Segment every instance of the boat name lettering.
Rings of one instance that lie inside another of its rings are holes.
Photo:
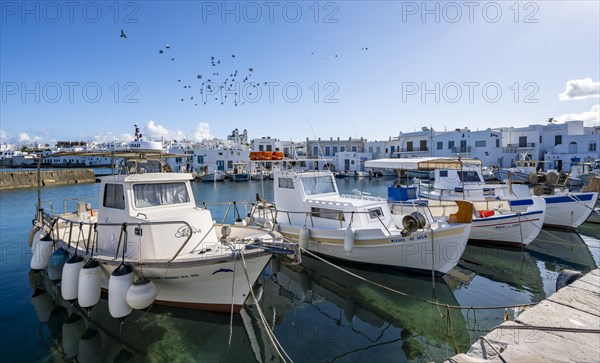
[[[190,227],[186,226],[182,226],[176,231],[175,236],[177,238],[184,238],[190,235]],[[194,234],[199,233],[202,231],[200,229],[196,229],[196,228],[192,226],[191,229],[191,233]]]
[[[396,238],[390,239],[390,242],[393,243],[403,242],[410,241],[420,240],[424,240],[428,239],[428,236],[426,235],[420,235],[416,236],[412,236],[404,238]]]
[[[519,225],[518,223],[514,223],[510,225],[501,225],[495,226],[495,229],[499,229],[514,228],[518,227]]]
[[[188,275],[174,276],[170,276],[156,277],[155,279],[167,280],[180,279],[184,279],[196,277],[200,277],[199,274],[190,274]]]

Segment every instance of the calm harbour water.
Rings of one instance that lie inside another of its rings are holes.
[[[289,266],[274,258],[265,270],[255,289],[268,324],[294,362],[404,362],[441,361],[457,352],[465,352],[473,341],[503,321],[504,310],[453,310],[449,313],[421,300],[436,300],[443,304],[469,306],[494,306],[524,304],[540,301],[555,291],[555,279],[562,269],[569,268],[587,272],[600,263],[600,229],[599,225],[585,224],[576,233],[545,229],[528,249],[504,249],[469,245],[458,266],[442,278],[415,276],[383,268],[342,265],[351,272],[414,297],[404,297],[350,276],[313,258],[303,256],[303,265]],[[121,324],[109,316],[106,299],[93,308],[89,318],[56,296],[56,287],[44,280],[44,275],[30,273],[29,265],[31,254],[26,242],[34,215],[37,193],[35,189],[0,191],[0,279],[1,355],[6,362],[69,361],[78,354],[78,361],[135,362],[225,362],[280,361],[271,346],[257,312],[258,305],[248,306],[233,319],[231,343],[229,347],[230,315],[155,306],[147,313],[136,311]],[[255,200],[256,193],[272,201],[272,181],[243,183],[194,183],[196,202],[243,201]],[[46,206],[62,210],[65,198],[69,198],[68,207],[73,210],[75,197],[98,205],[98,184],[45,187],[41,196]],[[354,188],[384,197],[391,179],[340,179],[337,184],[342,193],[351,193]],[[225,205],[208,205],[217,220],[225,213]],[[244,203],[238,203],[239,214],[245,214]],[[233,221],[234,212],[230,211],[228,221]]]

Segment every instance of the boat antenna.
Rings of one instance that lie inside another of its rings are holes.
[[[313,127],[311,123],[309,118],[308,117],[308,122],[312,132],[313,136],[314,137],[317,144],[318,152],[317,159],[319,158],[319,154],[324,160],[324,155],[321,148],[320,144]]]

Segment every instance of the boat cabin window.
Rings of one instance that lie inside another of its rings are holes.
[[[480,178],[477,172],[478,171],[459,171],[458,174],[459,178],[461,182],[481,182]]]
[[[342,211],[323,208],[317,208],[313,207],[312,209],[311,207],[311,216],[313,217],[327,219],[342,221],[346,220],[345,219],[344,214]]]
[[[134,196],[134,202],[136,207],[146,207],[170,205],[175,204],[188,203],[190,199],[185,183],[181,182],[175,182],[171,183],[160,183],[136,184],[133,186]]]
[[[439,176],[442,177],[448,177],[448,171],[446,170],[440,170],[439,172]]]
[[[291,178],[279,178],[278,184],[280,188],[293,189],[294,189],[293,179]]]
[[[121,209],[125,209],[125,205],[123,189],[123,185],[119,184],[110,184],[106,183],[105,186],[104,195],[103,206],[107,208]]]
[[[325,176],[304,177],[301,179],[302,181],[304,192],[308,195],[312,195],[336,192],[333,181],[330,175],[323,175]]]
[[[380,217],[383,217],[383,212],[381,208],[371,208],[373,209],[368,209],[368,213],[370,218],[372,219]]]

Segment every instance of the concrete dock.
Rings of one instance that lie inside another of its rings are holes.
[[[450,362],[472,363],[477,362],[600,362],[600,268],[591,271],[576,281],[553,294],[535,306],[523,312],[513,321],[507,321],[474,343],[467,353],[458,354],[446,361]]]
[[[95,175],[93,169],[52,169],[48,170],[40,170],[41,186],[81,183],[91,183],[95,182]],[[37,171],[2,171],[0,174],[0,189],[7,189],[26,188],[37,187],[38,183],[38,175]]]

